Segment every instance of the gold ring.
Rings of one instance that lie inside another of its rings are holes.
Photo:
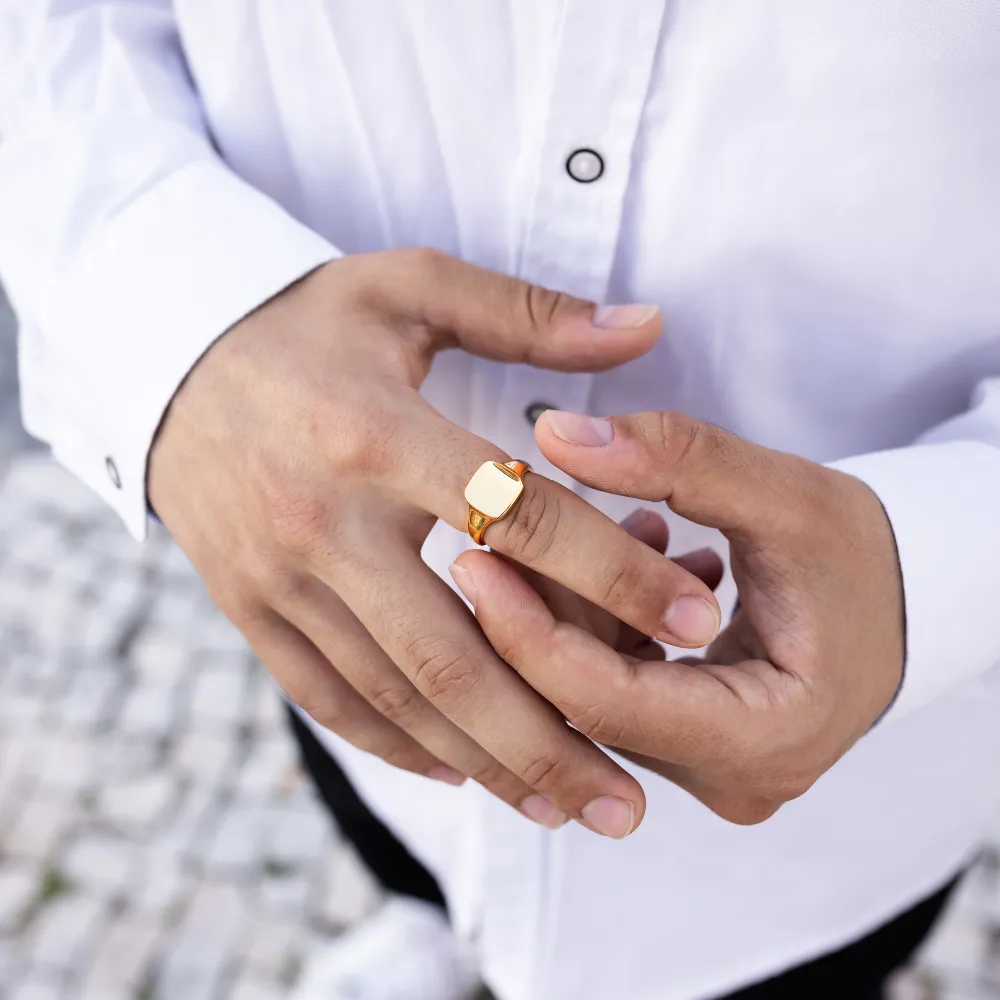
[[[523,492],[523,475],[531,469],[524,461],[512,460],[503,464],[495,462],[486,462],[476,472],[470,480],[465,490],[465,498],[469,505],[468,533],[477,544],[484,545],[483,536],[489,525],[507,515],[517,504]]]

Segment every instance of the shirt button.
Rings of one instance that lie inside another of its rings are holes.
[[[535,425],[540,417],[545,411],[558,408],[549,403],[540,401],[532,403],[526,407],[524,414],[525,418],[531,425]]]
[[[116,464],[110,456],[105,460],[107,474],[111,482],[115,488],[120,489],[121,487],[121,479]]]
[[[582,148],[573,152],[566,161],[566,170],[573,179],[580,183],[591,183],[600,178],[604,171],[604,162],[601,156],[593,149]]]

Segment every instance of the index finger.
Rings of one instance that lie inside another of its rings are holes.
[[[524,475],[524,489],[516,505],[506,516],[491,523],[483,537],[492,549],[568,588],[647,635],[674,645],[692,648],[707,645],[715,636],[721,624],[721,611],[712,590],[697,577],[626,532],[617,523],[571,491],[535,472]],[[403,468],[392,483],[419,506],[463,531],[467,530],[469,508],[464,498],[465,487],[481,464],[492,461],[504,462],[507,457],[491,444],[455,426],[428,407],[427,419],[409,422],[400,430],[406,439],[404,454],[439,456],[433,463]]]

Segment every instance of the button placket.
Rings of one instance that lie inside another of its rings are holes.
[[[519,274],[527,280],[603,303],[614,260],[633,149],[660,35],[664,5],[641,0],[626,0],[613,6],[594,0],[575,0],[567,6],[561,34],[544,141],[539,163],[540,175],[525,231]],[[586,411],[594,375],[587,373],[554,373],[517,365],[507,370],[498,409],[512,434],[523,435],[542,411],[539,407]],[[508,424],[513,414],[525,415],[519,432]],[[599,37],[608,41],[596,53],[595,42]],[[570,479],[552,471],[555,477],[569,484]],[[608,57],[618,52],[628,54],[627,58]]]

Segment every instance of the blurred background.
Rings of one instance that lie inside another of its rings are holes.
[[[213,608],[188,561],[161,530],[145,545],[135,544],[100,501],[26,438],[17,419],[14,319],[0,296],[0,918],[0,999],[5,1000],[270,1000],[285,994],[312,953],[379,904],[379,892],[314,802],[297,768],[277,692],[234,628]]]
[[[379,891],[311,798],[283,725],[278,694],[235,630],[214,610],[188,561],[162,530],[142,546],[132,541],[110,510],[23,435],[17,413],[14,321],[0,293],[0,1000],[271,1000],[286,994],[313,953],[380,904]],[[1000,816],[993,838],[917,967],[906,972],[895,986],[896,1000],[997,1000],[1000,996]]]

